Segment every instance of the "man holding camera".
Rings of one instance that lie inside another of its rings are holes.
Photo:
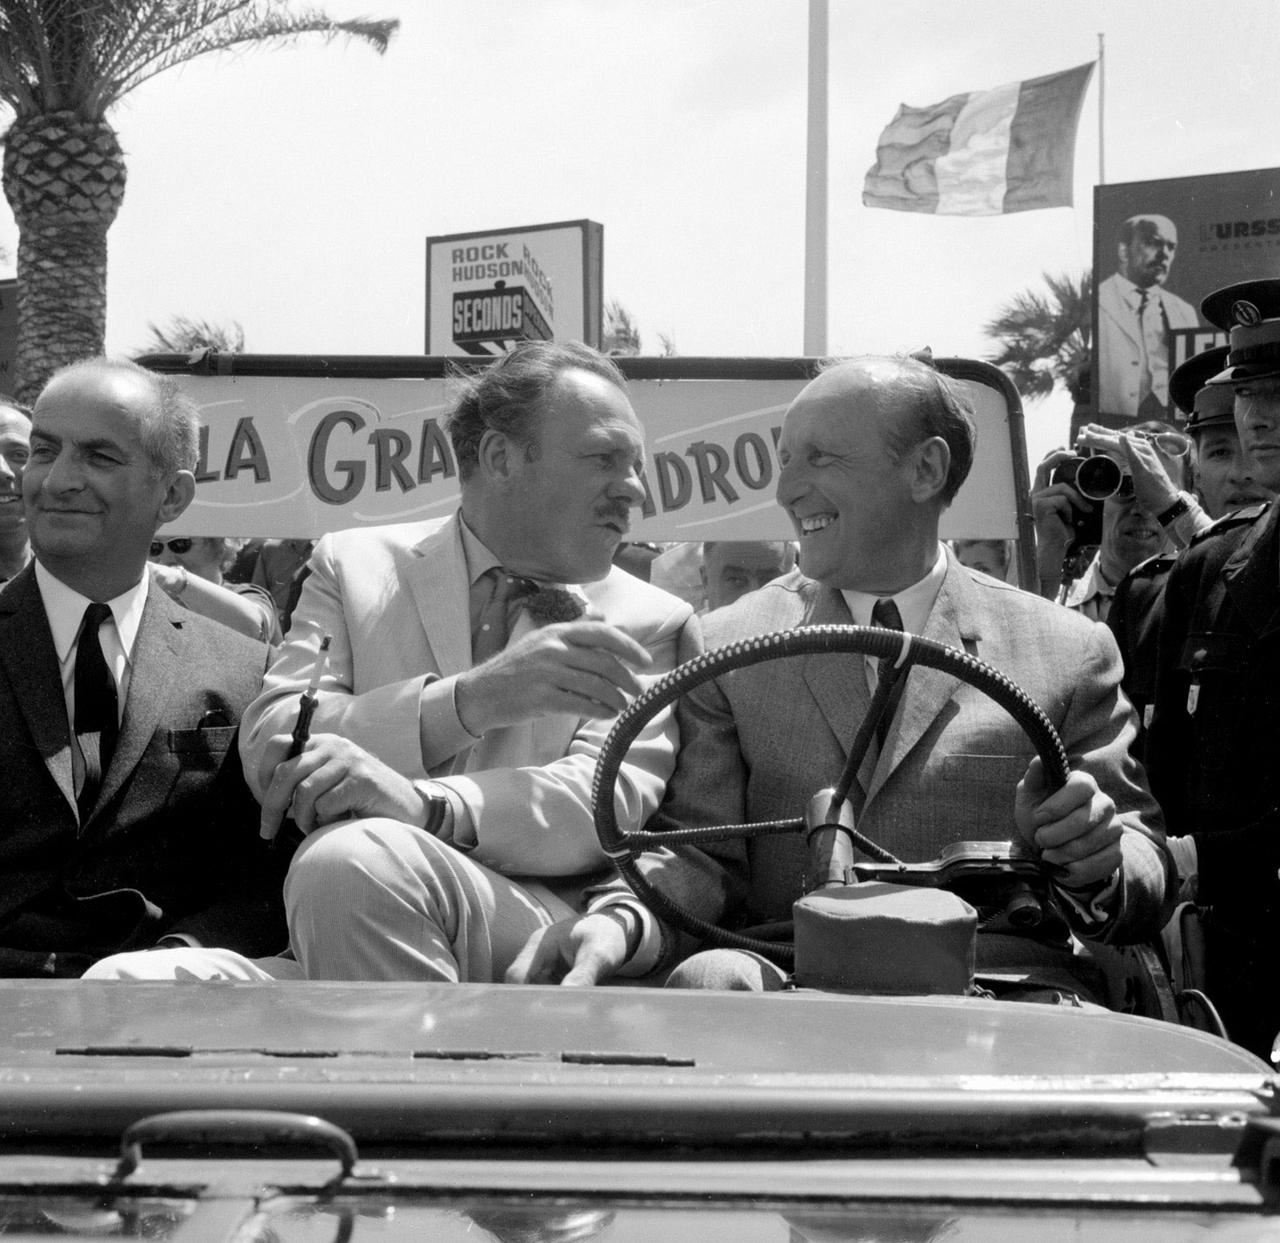
[[[1106,621],[1116,588],[1129,572],[1146,559],[1171,548],[1186,545],[1194,531],[1210,522],[1193,498],[1182,489],[1190,440],[1163,421],[1149,420],[1121,433],[1091,424],[1082,429],[1076,447],[1094,456],[1054,449],[1037,468],[1032,496],[1041,594],[1096,621]],[[1071,568],[1094,545],[1097,550],[1077,574]]]

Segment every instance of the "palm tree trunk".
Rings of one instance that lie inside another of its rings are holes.
[[[66,364],[102,353],[105,340],[107,251],[106,227],[93,224],[57,225],[29,225],[20,232],[17,259],[17,324],[16,398],[31,405],[51,374]]]
[[[102,352],[105,336],[107,251],[106,236],[122,202],[126,175],[123,155],[113,129],[103,120],[86,120],[71,112],[57,111],[15,121],[4,138],[3,185],[19,227],[16,395],[22,401],[32,402],[51,373],[66,363]]]

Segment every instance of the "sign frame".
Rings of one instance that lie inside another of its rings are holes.
[[[550,340],[577,340],[599,349],[603,331],[603,225],[587,219],[580,219],[493,230],[485,230],[427,237],[425,245],[425,314],[424,349],[427,355],[463,357],[479,353],[480,339],[498,341],[512,339],[495,333],[485,338],[472,334],[473,349],[454,349],[453,310],[455,298],[467,291],[490,297],[499,290],[482,288],[474,282],[490,279],[478,275],[459,281],[441,279],[451,260],[444,255],[449,249],[461,247],[483,253],[486,248],[497,248],[512,240],[547,235],[548,243],[575,250],[580,276],[579,287],[574,289],[574,305],[580,309],[580,315],[571,315],[568,322],[558,323],[532,289],[522,289],[524,305],[533,309],[530,318],[551,322],[542,325],[550,330]],[[551,233],[571,236],[550,238]],[[442,292],[448,299],[447,304],[441,300]],[[433,316],[433,304],[440,303]]]

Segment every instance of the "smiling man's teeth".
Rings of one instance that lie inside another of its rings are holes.
[[[800,529],[803,534],[809,534],[826,528],[834,519],[828,515],[821,515],[800,519]]]

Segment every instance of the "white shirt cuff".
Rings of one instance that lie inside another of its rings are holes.
[[[636,977],[648,974],[657,964],[662,948],[662,933],[657,920],[647,908],[633,896],[618,894],[602,894],[590,900],[587,910],[588,914],[598,913],[613,907],[624,907],[634,912],[640,920],[641,933],[638,947],[625,964],[621,966],[615,974],[627,977]]]
[[[1179,901],[1195,901],[1198,888],[1198,852],[1194,837],[1188,836],[1173,836],[1166,838],[1166,845],[1174,861],[1179,880]]]

